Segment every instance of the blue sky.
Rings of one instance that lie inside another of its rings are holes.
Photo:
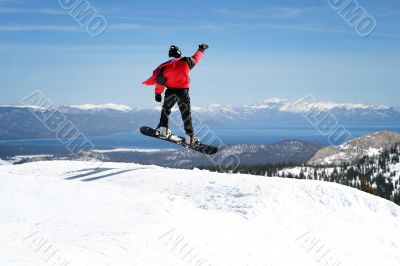
[[[97,37],[91,37],[60,4],[58,0],[0,0],[0,89],[2,93],[0,104],[18,104],[23,97],[35,90],[41,90],[57,105],[93,103],[98,104],[111,102],[135,106],[154,106],[153,89],[140,85],[158,64],[167,60],[167,51],[170,44],[179,45],[186,55],[191,55],[200,43],[207,42],[211,47],[206,53],[204,60],[192,73],[191,99],[195,106],[216,103],[237,105],[254,103],[272,97],[295,99],[309,95],[321,100],[383,104],[398,106],[400,75],[400,2],[396,0],[357,0],[377,22],[377,29],[369,37],[360,37],[326,1],[269,1],[265,0],[241,1],[230,0],[214,1],[167,1],[89,0],[90,4],[107,20],[108,26],[104,33]],[[75,3],[82,0],[69,0]]]

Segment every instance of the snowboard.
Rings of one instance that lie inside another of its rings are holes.
[[[185,138],[175,135],[172,134],[168,139],[163,139],[159,137],[160,133],[158,130],[148,127],[142,127],[141,126],[140,131],[143,135],[170,142],[195,151],[208,155],[212,155],[218,152],[218,148],[216,147],[204,144],[188,145],[185,142]]]

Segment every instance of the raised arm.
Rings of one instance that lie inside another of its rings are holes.
[[[199,48],[196,52],[192,57],[189,57],[185,58],[191,70],[194,66],[200,62],[204,54],[204,51],[210,47],[206,44],[201,44],[200,46],[199,44]]]
[[[198,50],[197,50],[195,54],[191,57],[195,63],[196,64],[200,62],[204,54],[204,51]]]

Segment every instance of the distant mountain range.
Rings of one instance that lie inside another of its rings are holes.
[[[320,117],[330,114],[334,116],[340,124],[347,126],[398,126],[400,122],[400,108],[381,105],[347,104],[328,102],[314,102],[310,100],[294,101],[273,98],[253,105],[233,106],[227,106],[215,104],[203,107],[193,107],[194,117],[202,123],[212,128],[231,127],[242,127],[261,128],[278,126],[311,127],[305,116],[311,113],[316,114]],[[98,105],[87,104],[76,106],[63,106],[56,109],[88,136],[99,136],[116,133],[130,132],[143,125],[155,126],[159,118],[160,107],[152,108],[133,108],[123,105],[112,104]],[[54,134],[48,131],[33,115],[31,111],[49,116],[55,110],[47,110],[32,106],[4,106],[0,107],[0,140],[15,139],[34,139],[53,138]],[[178,121],[178,127],[181,123],[179,114],[175,111],[173,118]]]
[[[226,145],[216,154],[210,157],[194,151],[186,149],[151,151],[148,152],[135,149],[98,150],[94,151],[94,157],[100,158],[102,161],[119,162],[133,162],[143,164],[153,164],[167,167],[180,168],[188,168],[213,165],[214,166],[220,166],[223,171],[227,166],[243,164],[248,165],[271,163],[285,163],[289,162],[298,163],[306,163],[322,146],[316,143],[304,141],[283,141],[274,144],[260,145],[238,144],[240,145]]]

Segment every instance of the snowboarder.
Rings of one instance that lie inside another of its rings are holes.
[[[191,57],[182,57],[182,51],[175,45],[170,46],[169,53],[169,57],[172,59],[160,65],[153,73],[152,77],[142,83],[146,85],[155,85],[155,100],[158,102],[162,102],[162,94],[167,87],[162,108],[160,121],[157,128],[160,133],[160,138],[164,139],[168,139],[172,134],[168,127],[169,116],[174,105],[177,103],[179,107],[184,124],[184,128],[186,133],[185,143],[190,146],[195,145],[200,143],[199,138],[195,136],[192,122],[190,100],[189,94],[190,82],[189,72],[200,62],[206,49],[210,47],[206,44],[201,44],[195,54]]]

